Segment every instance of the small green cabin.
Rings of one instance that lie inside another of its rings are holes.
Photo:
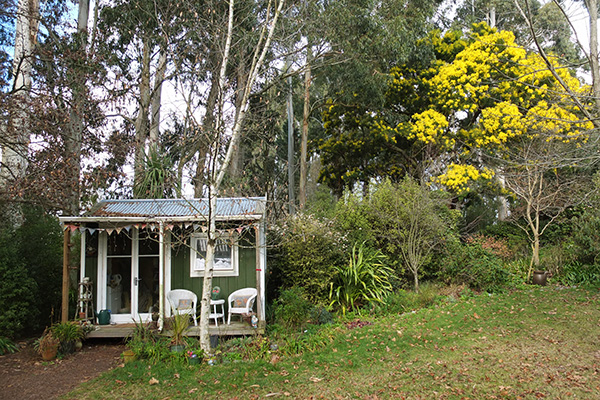
[[[162,320],[172,313],[166,297],[169,291],[175,289],[188,289],[201,298],[208,223],[209,205],[207,199],[135,199],[131,200],[103,200],[82,216],[60,218],[64,228],[81,233],[79,282],[89,282],[94,310],[110,310],[112,326],[150,320],[157,312]],[[250,198],[218,198],[216,208],[217,244],[213,275],[213,287],[220,287],[220,298],[226,300],[230,293],[242,288],[256,288],[258,292],[254,307],[260,326],[264,328],[265,314],[265,280],[266,258],[265,219],[266,197]],[[215,334],[232,334],[222,329]]]

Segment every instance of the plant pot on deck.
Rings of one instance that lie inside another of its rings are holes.
[[[546,286],[547,282],[548,272],[539,270],[533,272],[532,280],[532,284],[542,286]]]

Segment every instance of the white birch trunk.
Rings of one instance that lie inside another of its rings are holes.
[[[224,132],[224,121],[219,111],[223,110],[223,106],[225,99],[225,86],[226,72],[233,33],[234,7],[234,0],[229,0],[229,12],[227,33],[219,79],[219,104],[215,127],[217,141],[213,145],[213,156],[211,162],[214,166],[210,172],[209,195],[209,224],[204,276],[199,328],[200,343],[201,347],[208,355],[211,351],[210,347],[209,326],[210,300],[212,285],[215,244],[217,234],[216,229],[216,207],[220,186],[231,161],[234,152],[237,148],[241,135],[241,128],[248,110],[250,93],[259,73],[270,45],[277,22],[279,16],[283,7],[284,0],[280,0],[271,21],[267,21],[267,26],[263,26],[259,40],[256,46],[253,61],[248,76],[248,80],[243,92],[239,110],[236,110],[236,114],[231,131],[231,137],[224,160],[216,167],[219,142],[218,143],[219,133]],[[272,2],[269,0],[268,9],[269,14]]]

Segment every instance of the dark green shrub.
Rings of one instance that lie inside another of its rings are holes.
[[[600,284],[600,264],[596,264],[588,265],[577,262],[573,262],[563,266],[552,278],[553,281],[569,286],[574,285],[581,285]]]
[[[35,297],[34,307],[40,312],[38,317],[31,328],[35,330],[40,330],[52,323],[51,317],[53,310],[59,310],[61,305],[62,277],[62,261],[63,233],[56,217],[46,214],[41,210],[29,207],[24,207],[25,220],[23,224],[17,231],[17,239],[19,243],[19,256],[28,272],[29,276],[35,280],[38,292]],[[78,255],[72,254],[71,260],[78,263]],[[75,251],[80,246],[74,246]]]
[[[369,215],[369,210],[368,203],[363,201],[357,194],[347,193],[342,200],[338,201],[336,205],[335,212],[334,226],[337,232],[341,232],[345,235],[349,243],[364,243],[370,247],[375,247],[376,241],[375,233],[372,228],[373,222]]]
[[[310,322],[320,325],[333,323],[333,316],[326,308],[321,305],[317,305],[310,310]]]
[[[335,272],[334,266],[343,263],[344,259],[345,242],[342,236],[333,230],[330,223],[321,221],[312,216],[300,214],[289,218],[273,232],[278,242],[277,248],[271,255],[270,262],[272,267],[270,271],[269,283],[272,287],[289,288],[300,285],[304,290],[304,295],[314,304],[326,304],[329,292],[329,286]],[[271,293],[273,297],[278,297],[276,293]]]
[[[575,254],[576,260],[580,263],[589,265],[600,264],[600,214],[595,210],[591,209],[587,209],[582,216],[572,219],[572,237],[575,248]]]
[[[305,297],[304,290],[300,287],[298,286],[283,290],[279,298],[274,301],[274,312],[275,322],[289,328],[297,328],[301,327],[307,322],[310,317],[310,312],[313,306]]]
[[[12,338],[17,336],[34,326],[39,316],[36,297],[38,293],[36,282],[30,276],[18,252],[19,242],[15,240],[15,234],[11,231],[5,230],[0,232],[0,311],[0,335]]]
[[[456,248],[452,256],[444,266],[440,274],[441,278],[448,283],[459,284],[466,284],[472,289],[490,292],[501,291],[510,281],[510,276],[501,259],[483,248],[478,242],[471,244],[466,244]]]

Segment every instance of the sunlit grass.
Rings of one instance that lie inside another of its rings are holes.
[[[297,356],[271,357],[271,361],[235,362],[213,366],[157,365],[151,366],[138,362],[112,371],[72,392],[67,398],[88,399],[123,398],[160,399],[213,398],[217,399],[278,398],[372,399],[403,398],[415,399],[580,398],[600,398],[600,297],[598,289],[544,287],[501,294],[474,296],[416,311],[373,318],[361,316],[373,324],[351,329],[342,324],[329,328],[323,343],[316,351]]]

